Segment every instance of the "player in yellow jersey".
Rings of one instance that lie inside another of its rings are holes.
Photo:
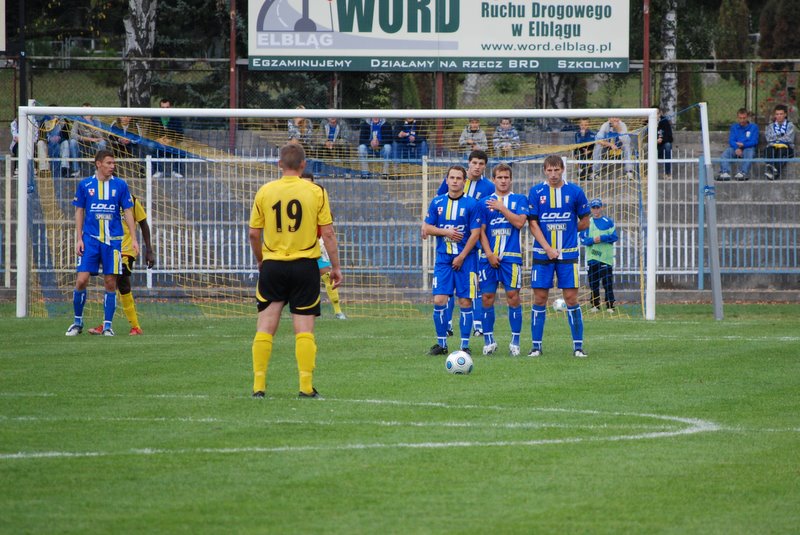
[[[305,152],[300,144],[287,144],[281,148],[279,163],[283,177],[261,186],[255,197],[250,218],[249,241],[260,271],[256,295],[258,313],[257,330],[252,347],[254,379],[253,398],[265,398],[267,368],[272,353],[273,339],[278,327],[283,306],[289,303],[295,334],[295,355],[298,367],[301,398],[320,398],[313,384],[313,373],[315,366],[317,349],[314,336],[315,317],[320,315],[320,274],[317,260],[321,255],[317,229],[324,240],[331,264],[330,278],[333,288],[338,288],[343,278],[339,261],[338,244],[334,230],[327,192],[319,186],[300,177],[306,168]]]
[[[124,232],[121,249],[123,263],[122,272],[117,278],[117,286],[124,313],[131,326],[129,335],[133,336],[143,334],[138,318],[131,286],[131,277],[134,264],[137,258],[136,252],[132,247],[132,239],[127,226],[123,226]],[[148,268],[153,268],[155,257],[151,242],[151,235],[146,213],[141,203],[137,197],[132,195],[133,203],[133,215],[141,230],[142,238],[145,245],[145,261]],[[88,330],[91,335],[101,335],[103,331],[103,325]]]

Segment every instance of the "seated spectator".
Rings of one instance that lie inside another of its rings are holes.
[[[83,158],[93,158],[98,151],[106,149],[107,143],[102,128],[101,122],[90,115],[85,115],[73,121],[69,137],[70,155],[76,161],[73,161],[73,171],[71,175],[74,177],[80,175],[80,162],[76,159]],[[87,108],[92,105],[87,102],[82,105]]]
[[[413,118],[406,118],[402,123],[398,123],[396,128],[393,142],[396,152],[396,156],[400,159],[418,159],[427,154],[427,145],[426,134],[422,125]]]
[[[774,119],[765,129],[765,136],[767,145],[764,153],[764,157],[771,160],[765,167],[765,177],[769,180],[780,180],[787,159],[794,158],[794,144],[795,132],[793,124],[788,119],[788,109],[786,105],[779,104],[775,106],[773,113]]]
[[[46,159],[50,159],[50,166],[51,176],[63,178],[69,176],[69,168],[70,146],[67,126],[64,118],[59,116],[44,116],[40,125],[40,138],[37,144],[38,157],[43,161]],[[46,166],[42,167],[40,162],[40,169],[46,169]]]
[[[593,165],[593,174],[592,178],[599,179],[603,164],[597,161],[602,159],[604,154],[620,152],[625,163],[624,164],[624,169],[626,173],[626,178],[632,179],[634,175],[633,170],[633,164],[631,161],[631,143],[626,124],[617,117],[610,117],[608,121],[602,124],[595,137],[592,159],[596,161]]]
[[[307,151],[311,148],[310,146],[313,136],[313,125],[310,119],[303,117],[297,117],[287,122],[288,142],[293,143],[299,143],[305,147],[303,148]],[[296,109],[306,109],[301,105],[296,107]]]
[[[383,173],[384,177],[388,177],[388,160],[391,156],[392,152],[392,127],[382,118],[376,117],[366,121],[362,124],[360,130],[358,152],[361,163],[361,170],[362,178],[369,178],[368,157],[380,157],[383,161]]]
[[[730,174],[731,166],[729,160],[736,158],[743,159],[735,176],[737,180],[749,180],[749,170],[756,152],[759,138],[759,129],[757,125],[749,121],[749,112],[744,108],[740,108],[737,113],[737,122],[731,125],[728,138],[728,146],[721,156],[723,160],[720,163],[720,173],[717,180],[728,181],[732,178]]]
[[[481,128],[480,123],[480,119],[474,118],[470,118],[468,124],[463,130],[459,139],[459,148],[467,153],[477,150],[485,151],[488,150],[488,141],[485,133]]]
[[[578,128],[575,134],[575,143],[583,145],[575,150],[577,159],[582,160],[590,160],[593,151],[596,132],[591,129],[588,118],[580,118]],[[584,180],[590,178],[590,165],[588,164],[579,164],[579,179]]]
[[[182,139],[184,132],[183,124],[180,118],[173,116],[153,117],[149,126],[149,135],[155,139],[155,155],[156,159],[172,158],[183,153],[177,146]],[[169,164],[171,177],[179,179],[183,177],[184,168],[181,162]],[[161,178],[165,174],[167,167],[164,161],[155,161],[155,170],[152,178]],[[170,98],[162,98],[159,104],[160,108],[167,109],[172,107]]]
[[[15,117],[10,124],[11,140],[10,144],[9,149],[13,157],[16,159],[18,155],[19,133],[18,118]],[[15,161],[14,166],[14,174],[17,175],[17,165]]]
[[[505,157],[509,158],[514,156],[514,150],[520,148],[520,137],[518,132],[511,122],[510,118],[502,118],[494,133],[493,142],[494,149],[497,156]]]
[[[344,158],[347,154],[347,145],[346,134],[347,130],[346,123],[340,122],[338,118],[329,118],[320,124],[320,133],[319,154],[321,158],[331,159],[334,158]]]
[[[116,156],[124,158],[130,158],[137,157],[139,144],[142,138],[142,131],[140,126],[137,122],[133,122],[131,116],[121,116],[115,120],[111,124],[109,137]]]

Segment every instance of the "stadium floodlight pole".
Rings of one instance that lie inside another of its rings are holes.
[[[704,194],[704,199],[707,209],[706,227],[708,238],[710,270],[712,287],[712,299],[715,319],[720,320],[724,319],[722,296],[717,226],[715,192],[715,187],[710,152],[710,139],[708,123],[708,115],[707,102],[699,103],[701,118],[701,125],[703,140],[703,153],[705,169],[706,184]],[[702,265],[700,275],[702,277]]]

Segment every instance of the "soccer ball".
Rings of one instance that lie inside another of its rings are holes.
[[[555,312],[561,312],[566,311],[567,307],[565,300],[561,298],[558,298],[553,301],[552,307]]]
[[[445,367],[448,372],[452,374],[456,374],[465,375],[471,373],[473,366],[473,361],[470,355],[464,351],[459,350],[451,353],[448,356],[445,363]]]

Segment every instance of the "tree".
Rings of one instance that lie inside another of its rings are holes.
[[[125,60],[124,67],[128,73],[120,90],[120,102],[122,106],[141,107],[149,107],[151,103],[151,93],[152,71],[148,59],[152,56],[155,44],[157,0],[129,0],[129,12],[124,19],[125,34],[126,38],[123,56]]]
[[[769,0],[762,10],[759,25],[760,34],[759,49],[759,55],[764,59],[796,58],[800,53],[800,35],[798,35],[797,28],[800,23],[800,0]]]
[[[668,62],[676,60],[677,42],[677,0],[666,0],[667,11],[661,21],[661,32],[662,58]],[[659,108],[671,116],[675,114],[678,92],[677,64],[673,63],[665,63],[660,82],[659,101]]]
[[[750,56],[749,33],[749,27],[750,13],[745,0],[723,0],[720,9],[715,44],[716,58],[721,59],[742,59]],[[743,65],[721,63],[719,68],[723,77],[728,78],[732,75],[741,82],[744,76]]]

